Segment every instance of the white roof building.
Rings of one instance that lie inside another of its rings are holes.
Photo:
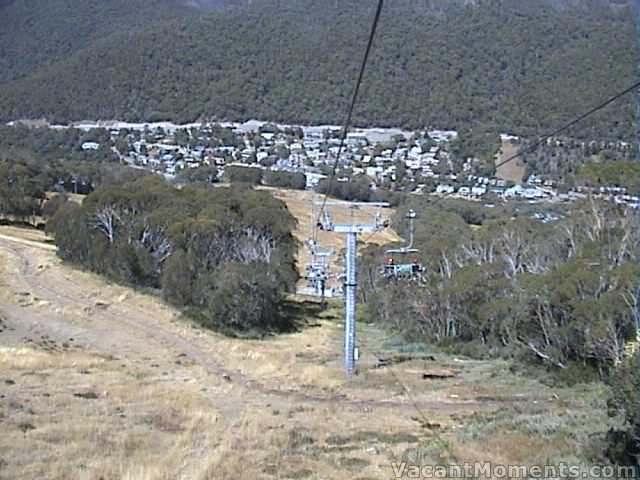
[[[473,186],[471,190],[471,195],[478,197],[483,196],[487,193],[487,188],[484,186]]]
[[[452,193],[456,190],[453,186],[445,184],[441,184],[436,187],[436,193],[441,194],[450,194]]]
[[[81,147],[83,151],[92,150],[98,150],[100,146],[98,143],[94,142],[84,142]]]

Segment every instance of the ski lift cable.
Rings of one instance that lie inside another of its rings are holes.
[[[617,100],[632,92],[640,87],[640,82],[637,83],[617,94],[563,126],[548,134],[543,136],[536,142],[529,147],[508,158],[497,166],[501,166],[515,160],[525,154],[534,150],[550,138],[559,134],[574,126],[595,113],[605,108]],[[408,387],[407,387],[394,370],[391,364],[387,368],[394,380],[400,387],[408,398],[412,406],[419,415],[421,420],[427,424],[429,419]],[[382,356],[377,352],[369,350],[380,363]],[[379,232],[374,232],[363,240],[367,243]],[[437,204],[444,199],[447,195],[437,200],[432,206]],[[366,349],[366,344],[361,337],[360,341]]]
[[[353,114],[366,68],[369,59],[383,7],[384,0],[378,0],[377,8],[368,40],[363,60],[353,93],[351,101],[347,113],[344,125],[341,133],[341,137],[339,147],[329,180],[328,188],[325,194],[318,216],[316,224],[320,222],[327,203],[328,197],[331,191],[339,163],[340,158],[343,151],[349,129],[351,125]]]
[[[353,113],[357,100],[362,80],[363,79],[370,52],[372,48],[383,7],[383,0],[380,0],[377,8],[368,42],[359,75],[343,129],[341,133],[341,140],[336,157],[329,179],[329,184],[320,207],[315,224],[318,225],[321,220],[323,214],[337,173],[337,169],[341,155],[344,150],[344,146],[351,123]],[[380,232],[375,230],[363,242],[368,242]],[[474,26],[468,29],[468,32],[476,31],[478,26]],[[527,42],[521,42],[515,46],[519,46]],[[640,107],[640,99],[639,101],[639,109]]]
[[[594,114],[635,90],[640,88],[640,81],[630,87],[608,99],[599,105],[552,132],[541,137],[533,144],[499,163],[496,168],[503,166],[517,159],[526,154],[536,150],[538,147],[551,138],[569,129]],[[409,399],[412,405],[423,421],[427,424],[428,420],[427,416],[420,406],[410,390],[401,380],[394,370],[391,364],[387,369],[393,377],[395,382],[400,386]],[[370,242],[380,231],[374,231],[362,241]],[[640,3],[639,1],[638,20],[638,35],[640,43]],[[639,116],[638,120],[640,124],[640,91],[638,93],[638,108]],[[372,353],[379,362],[382,357],[371,349]],[[450,194],[447,194],[436,201],[432,206],[436,205]],[[332,178],[335,174],[339,157],[337,157]],[[640,125],[638,127],[638,140],[640,146]],[[375,27],[378,15],[377,14],[373,32],[375,32]],[[343,132],[343,137],[346,136],[346,128]],[[323,203],[326,203],[328,193]],[[366,64],[366,58],[363,66]]]
[[[616,101],[630,93],[640,88],[640,81],[611,97],[602,103],[583,114],[561,127],[540,137],[535,143],[500,162],[496,165],[496,169],[501,167],[509,163],[526,154],[536,150],[537,148],[550,139],[564,132],[592,115],[605,108]]]
[[[551,132],[543,135],[536,141],[532,144],[525,148],[520,150],[516,153],[495,165],[496,170],[497,169],[509,163],[514,161],[523,156],[534,151],[539,147],[550,139],[568,130],[594,114],[604,109],[618,100],[640,88],[640,81],[639,81],[622,91],[616,94],[567,123]],[[435,206],[445,199],[453,194],[453,192],[444,195],[429,206]]]

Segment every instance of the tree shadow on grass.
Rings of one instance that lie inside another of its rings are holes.
[[[292,299],[288,298],[281,302],[276,318],[272,318],[268,325],[263,328],[253,328],[242,330],[220,324],[212,324],[198,311],[194,309],[186,309],[182,311],[202,326],[232,338],[243,339],[263,339],[279,335],[297,333],[306,329],[320,326],[319,320],[325,317],[321,314],[326,311],[326,307],[320,301]]]
[[[321,314],[327,310],[327,305],[315,300],[298,300],[286,299],[282,304],[280,310],[281,322],[282,328],[275,331],[272,333],[293,333],[298,332],[306,328],[319,327],[320,325],[319,321]]]

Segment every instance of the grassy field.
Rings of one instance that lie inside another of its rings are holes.
[[[526,168],[519,158],[499,167],[496,173],[497,178],[519,184],[523,182],[526,172]],[[496,165],[501,163],[510,158],[518,152],[518,146],[510,142],[502,142],[502,146],[500,151],[496,158]]]
[[[109,283],[98,276],[62,265],[43,232],[0,226],[0,478],[5,479],[295,479],[393,479],[393,463],[404,461],[435,465],[486,461],[532,465],[564,462],[584,466],[604,462],[605,436],[612,423],[606,414],[607,390],[600,382],[569,387],[550,384],[545,373],[522,372],[507,360],[476,360],[450,354],[422,345],[410,345],[365,322],[358,325],[361,359],[358,377],[346,379],[341,366],[342,314],[340,301],[321,311],[315,303],[292,297],[291,312],[300,320],[298,332],[254,341],[226,338],[199,327],[154,296]],[[308,200],[301,195],[285,192],[294,211]]]
[[[274,196],[284,202],[290,211],[297,219],[298,225],[294,233],[296,237],[301,243],[297,259],[299,267],[303,269],[311,260],[310,250],[304,243],[312,237],[318,214],[318,206],[312,211],[314,202],[321,202],[324,197],[309,191],[286,190],[262,187],[262,189],[273,192]],[[327,207],[331,213],[335,223],[347,223],[354,222],[369,223],[373,222],[377,212],[381,213],[384,220],[389,220],[395,211],[390,208],[378,209],[366,206],[356,209]],[[345,235],[317,230],[317,241],[324,249],[330,249],[333,253],[330,262],[331,271],[335,274],[343,271],[343,252],[346,247]],[[392,228],[387,228],[374,235],[362,235],[359,240],[366,244],[370,243],[380,245],[402,241],[396,232]],[[334,279],[330,283],[334,285]]]

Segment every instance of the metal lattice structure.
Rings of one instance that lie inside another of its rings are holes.
[[[324,202],[323,206],[338,206],[351,209],[351,223],[334,223],[331,215],[328,209],[323,209],[319,226],[323,230],[346,234],[345,273],[344,289],[345,301],[344,353],[344,365],[347,376],[353,376],[356,372],[356,364],[358,357],[356,330],[357,278],[357,240],[358,234],[372,234],[384,228],[381,214],[379,210],[375,215],[372,223],[359,223],[355,221],[355,210],[364,205],[380,208],[388,207],[388,203],[360,203]]]

